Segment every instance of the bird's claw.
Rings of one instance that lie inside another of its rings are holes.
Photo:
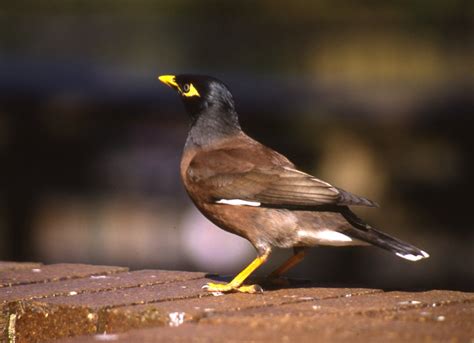
[[[263,290],[261,286],[255,284],[251,285],[235,286],[230,283],[225,284],[213,283],[209,283],[202,286],[202,289],[204,289],[209,292],[215,293],[216,292],[223,292],[221,293],[234,292],[249,293],[253,294],[258,293],[263,293]]]

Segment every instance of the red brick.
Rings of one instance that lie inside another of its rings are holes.
[[[0,271],[0,287],[5,287],[22,284],[38,283],[85,277],[93,275],[103,275],[126,271],[129,269],[122,267],[100,266],[96,266],[80,264],[55,264],[51,265],[46,265],[33,268],[14,270]]]

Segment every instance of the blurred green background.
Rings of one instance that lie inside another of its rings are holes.
[[[474,289],[474,231],[471,217],[474,167],[473,149],[474,81],[474,1],[228,1],[111,1],[25,0],[0,4],[0,260],[117,264],[138,268],[188,269],[234,274],[255,256],[249,243],[212,226],[192,207],[179,180],[179,159],[189,123],[178,97],[156,80],[156,75],[189,72],[214,75],[224,81],[234,93],[243,128],[253,137],[283,153],[304,170],[348,190],[380,202],[381,209],[356,209],[368,222],[429,252],[432,258],[413,264],[374,248],[316,248],[289,274],[327,284],[393,288],[428,288]],[[281,263],[291,252],[279,250],[260,274]]]

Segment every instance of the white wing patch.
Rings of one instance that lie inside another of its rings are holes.
[[[298,231],[298,236],[304,241],[308,240],[314,242],[314,244],[326,245],[333,246],[339,246],[358,245],[362,244],[357,240],[354,240],[350,237],[346,235],[336,231],[326,229],[319,231],[308,231],[302,230]]]
[[[330,230],[322,230],[324,231],[315,232],[315,237],[323,241],[336,242],[351,242],[352,240],[350,237],[339,232]]]
[[[256,202],[243,200],[239,199],[221,199],[215,202],[218,204],[223,204],[235,206],[249,206],[258,207],[262,204],[260,202]]]
[[[428,258],[429,256],[429,254],[424,251],[421,251],[421,255],[405,254],[400,253],[396,253],[396,255],[402,258],[406,259],[410,261],[416,261],[420,260],[424,258]]]

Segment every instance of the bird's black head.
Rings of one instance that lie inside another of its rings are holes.
[[[228,112],[230,113],[235,112],[234,103],[232,95],[226,86],[220,81],[212,77],[200,75],[183,74],[181,75],[165,75],[159,76],[159,80],[177,91],[181,98],[189,115],[194,119],[201,115],[203,112],[219,110],[223,113]]]
[[[165,75],[159,76],[159,80],[177,91],[183,102],[188,113],[192,119],[192,128],[187,138],[195,144],[200,145],[204,145],[209,143],[216,139],[241,132],[237,114],[235,110],[234,101],[232,95],[227,87],[220,81],[212,77],[199,75],[184,74],[180,75]]]

